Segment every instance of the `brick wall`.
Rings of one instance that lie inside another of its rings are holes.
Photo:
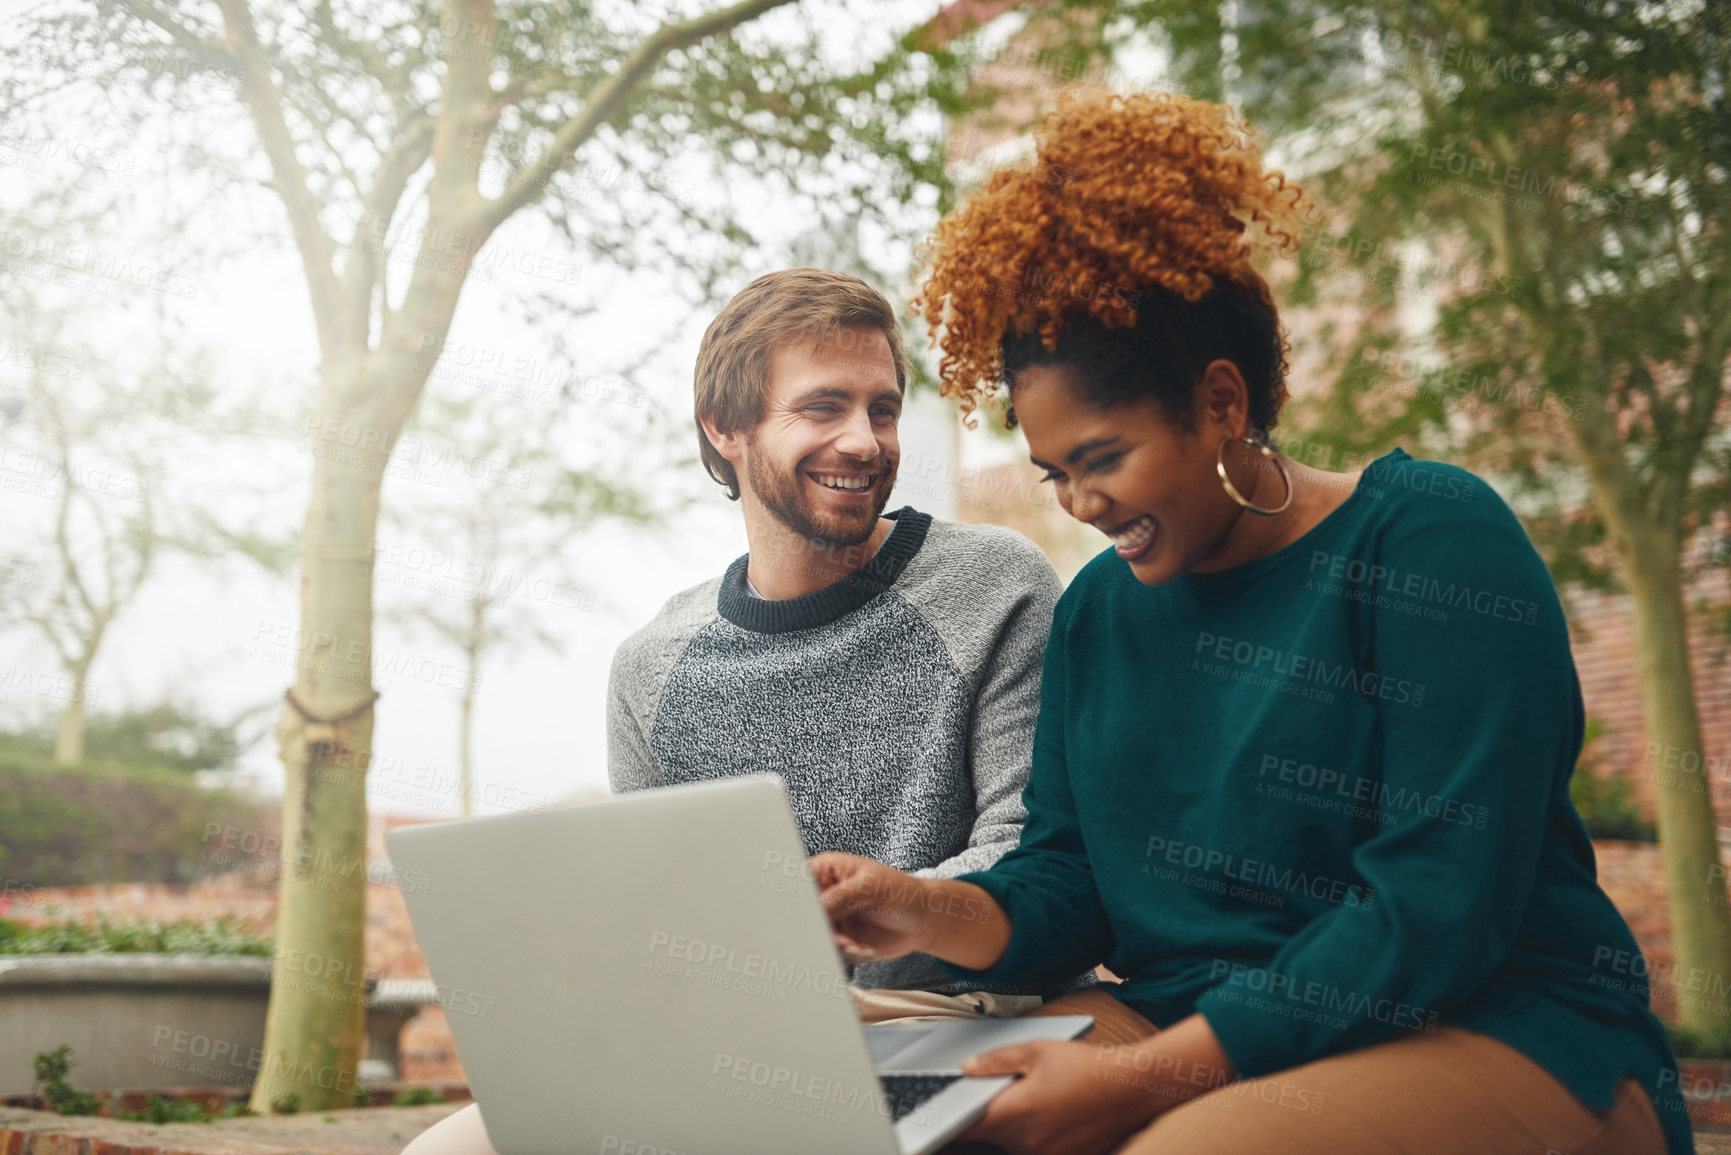
[[[1692,587],[1691,602],[1700,607],[1693,618],[1690,642],[1695,691],[1703,732],[1703,750],[1698,756],[1676,751],[1649,751],[1646,743],[1629,597],[1573,590],[1568,593],[1572,647],[1588,718],[1601,720],[1605,731],[1596,746],[1602,772],[1612,772],[1632,782],[1643,809],[1652,817],[1654,776],[1676,771],[1686,757],[1699,757],[1709,770],[1723,841],[1731,834],[1731,640],[1715,629],[1713,619],[1731,596],[1726,580],[1731,571],[1721,568],[1701,573]]]

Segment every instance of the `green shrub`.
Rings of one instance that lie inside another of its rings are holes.
[[[446,1101],[440,1092],[433,1088],[425,1087],[403,1089],[395,1096],[392,1106],[407,1107],[441,1103]]]
[[[1604,731],[1602,721],[1589,719],[1585,728],[1582,752],[1570,782],[1570,797],[1590,836],[1596,839],[1655,842],[1657,838],[1655,827],[1643,815],[1635,800],[1632,785],[1625,779],[1599,769],[1603,759],[1595,747]]]
[[[114,1116],[120,1120],[158,1124],[173,1123],[203,1123],[256,1115],[244,1101],[231,1102],[213,1114],[207,1108],[202,1098],[165,1097],[153,1094],[149,1097],[145,1108],[138,1112],[119,1112]]]
[[[149,919],[111,922],[100,915],[94,925],[76,920],[63,920],[32,928],[13,924],[0,925],[0,954],[25,955],[83,953],[166,953],[214,956],[272,957],[274,948],[272,939],[254,934],[232,915],[204,923],[187,920],[166,923]]]
[[[20,743],[15,735],[0,734],[0,831],[5,831],[7,877],[39,888],[121,881],[179,883],[257,864],[273,871],[275,855],[244,855],[205,833],[212,828],[256,833],[249,846],[275,838],[279,824],[274,807],[233,791],[203,787],[186,771],[150,766],[109,764],[69,769],[55,769],[49,756]]]
[[[39,1053],[33,1057],[33,1067],[36,1085],[40,1088],[39,1092],[52,1110],[62,1115],[96,1115],[103,1103],[92,1093],[75,1091],[66,1078],[74,1064],[70,1045],[64,1044],[52,1051]]]
[[[1677,1058],[1681,1059],[1688,1058],[1710,1060],[1731,1059],[1731,1024],[1714,1031],[1704,1033],[1677,1023],[1665,1022],[1665,1028]]]
[[[140,1112],[118,1112],[115,1117],[122,1120],[157,1124],[178,1123],[209,1123],[212,1118],[200,1100],[187,1098],[167,1098],[153,1094],[148,1097],[147,1106]]]

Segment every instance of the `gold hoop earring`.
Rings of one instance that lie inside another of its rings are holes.
[[[1265,433],[1255,429],[1250,436],[1222,439],[1217,450],[1217,471],[1227,495],[1245,510],[1263,516],[1273,516],[1285,511],[1293,501],[1294,489],[1291,478],[1280,463],[1278,454],[1268,442]],[[1227,443],[1232,441],[1244,441],[1267,460],[1280,476],[1286,491],[1285,500],[1277,507],[1271,509],[1257,506],[1242,495],[1229,478],[1224,462],[1224,450]]]

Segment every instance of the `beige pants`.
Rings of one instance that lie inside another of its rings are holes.
[[[919,991],[853,988],[852,992],[862,1022],[871,1023],[926,1021],[956,1019],[1013,1018],[1037,1009],[1043,1001],[1037,996],[1016,996],[977,992],[955,996]],[[486,1133],[478,1106],[471,1103],[423,1132],[406,1147],[402,1155],[497,1155]]]
[[[1039,996],[1000,995],[987,992],[971,992],[961,995],[947,995],[924,991],[852,988],[852,992],[861,1022],[876,1024],[891,1022],[957,1019],[1014,1018],[1030,1013],[1043,1003]]]

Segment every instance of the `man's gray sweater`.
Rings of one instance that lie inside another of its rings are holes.
[[[850,576],[799,599],[764,600],[747,589],[745,555],[720,576],[673,596],[654,619],[620,645],[612,664],[608,710],[609,775],[615,792],[768,771],[782,776],[809,854],[834,850],[866,856],[918,875],[945,878],[987,868],[1020,840],[1045,644],[1060,585],[1045,556],[1022,535],[999,527],[943,522],[905,506],[875,556]],[[861,986],[957,991],[981,987],[955,981],[926,955],[856,967],[852,981]],[[1052,995],[1087,983],[1091,973],[1053,989],[995,986],[984,989]]]

